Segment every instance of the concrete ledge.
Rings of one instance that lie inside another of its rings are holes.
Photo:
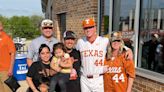
[[[156,81],[160,83],[164,83],[164,79],[162,78],[164,78],[164,74],[162,74],[148,70],[140,68],[136,68],[136,75],[138,75],[142,77],[144,77],[148,79]]]

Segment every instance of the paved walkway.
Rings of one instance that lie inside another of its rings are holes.
[[[18,83],[22,86],[18,88],[16,92],[26,92],[29,86],[28,85],[26,81],[27,80],[22,80],[24,81],[18,81]]]

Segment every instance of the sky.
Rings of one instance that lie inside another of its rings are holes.
[[[17,16],[25,16],[38,15],[43,16],[41,4],[41,0],[0,0],[0,15],[8,17]]]
[[[124,14],[125,15],[128,14],[129,10],[134,9],[135,8],[135,5],[136,3],[135,4],[136,0],[121,0],[121,7],[120,8],[121,8],[121,11],[125,11],[123,12]],[[109,15],[109,9],[110,8],[109,5],[110,5],[110,0],[105,0],[105,15]],[[127,7],[128,6],[128,7]],[[121,12],[122,13],[122,12]],[[126,13],[125,13],[126,12]]]

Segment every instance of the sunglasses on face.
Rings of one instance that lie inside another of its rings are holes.
[[[83,28],[85,30],[90,29],[95,27],[93,26],[89,27]]]
[[[115,41],[111,41],[114,42],[121,42],[121,40],[113,40]]]
[[[52,29],[52,27],[43,27],[43,29]]]

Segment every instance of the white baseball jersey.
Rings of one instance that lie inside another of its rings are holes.
[[[82,74],[87,76],[88,75],[100,74],[103,73],[103,69],[104,61],[106,55],[107,45],[109,40],[108,39],[108,38],[98,36],[94,42],[92,43],[91,43],[88,41],[87,41],[86,37],[84,37],[78,40],[77,42],[76,49],[80,51],[81,57],[81,62],[82,62],[81,66],[81,70]]]

